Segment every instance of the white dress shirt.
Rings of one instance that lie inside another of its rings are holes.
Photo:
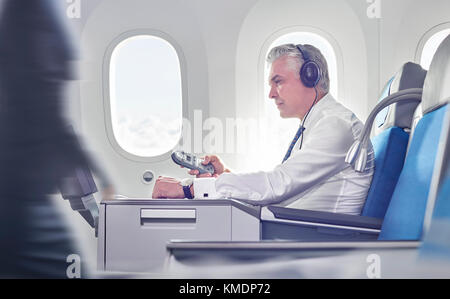
[[[194,188],[195,198],[232,198],[255,205],[279,204],[286,207],[310,210],[359,215],[364,204],[372,179],[374,168],[374,151],[370,149],[366,170],[362,173],[355,172],[345,161],[346,154],[362,130],[363,124],[353,113],[335,100],[331,95],[327,93],[312,109],[304,124],[303,143],[300,150],[301,137],[297,142],[289,158],[286,162],[277,166],[272,171],[263,171],[251,173],[223,173],[217,178],[199,178],[194,180]],[[286,153],[280,153],[281,159]]]

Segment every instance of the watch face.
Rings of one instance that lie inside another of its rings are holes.
[[[189,178],[188,178],[181,180],[180,184],[183,186],[191,186],[193,183],[193,179]]]

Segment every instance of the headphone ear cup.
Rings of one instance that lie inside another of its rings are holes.
[[[320,80],[320,73],[318,65],[313,61],[308,61],[303,64],[303,65],[300,72],[300,77],[304,85],[309,88],[312,88],[316,86]]]

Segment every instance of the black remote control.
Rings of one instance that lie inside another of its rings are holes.
[[[210,173],[212,176],[214,173],[214,168],[212,164],[210,163],[206,165],[202,164],[203,159],[199,158],[192,154],[186,153],[182,151],[174,151],[171,156],[173,161],[177,164],[190,169],[199,171],[199,174]]]

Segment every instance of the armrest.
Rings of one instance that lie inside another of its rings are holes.
[[[308,222],[326,224],[342,226],[346,226],[362,228],[377,229],[381,229],[383,219],[361,216],[350,215],[316,211],[288,208],[276,206],[268,206],[268,209],[273,213],[276,218],[286,220]]]
[[[177,249],[184,250],[227,250],[231,251],[250,250],[292,250],[293,252],[303,250],[316,250],[323,249],[327,250],[336,249],[351,250],[362,249],[366,249],[370,250],[375,249],[418,249],[422,242],[413,240],[403,241],[358,241],[354,242],[350,241],[340,242],[297,242],[277,240],[278,241],[261,241],[257,242],[253,241],[243,242],[232,242],[228,241],[224,242],[214,241],[199,241],[177,240],[171,240],[166,247],[169,250],[173,250]]]
[[[96,237],[98,232],[99,210],[97,203],[93,194],[97,192],[97,188],[91,172],[88,167],[78,167],[69,175],[60,179],[59,186],[61,194],[64,199],[69,201],[70,205],[73,210],[78,212],[95,231]]]
[[[358,251],[374,251],[378,253],[382,251],[416,251],[422,243],[418,241],[376,241],[354,242],[302,242],[280,241],[242,242],[180,241],[172,240],[166,246],[170,256],[180,261],[183,260],[194,262],[200,260],[204,263],[207,258],[211,258],[216,261],[220,259],[229,261],[234,260],[241,262],[247,260],[254,261],[258,260],[275,259],[279,260],[289,258],[302,259],[324,257],[328,257],[351,252],[355,253]]]

